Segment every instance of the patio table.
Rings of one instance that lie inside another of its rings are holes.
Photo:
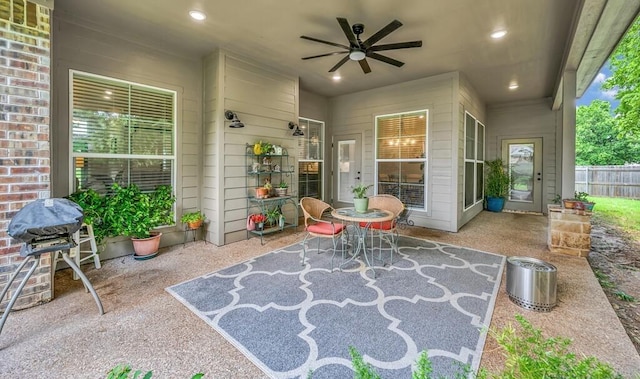
[[[340,268],[346,264],[352,261],[362,252],[365,258],[365,262],[368,268],[372,269],[374,276],[376,275],[373,263],[373,251],[371,248],[371,262],[367,256],[366,241],[367,232],[372,223],[390,221],[395,217],[393,213],[389,211],[380,209],[368,209],[366,213],[362,213],[356,212],[354,207],[347,207],[334,209],[331,213],[333,217],[342,221],[352,223],[355,231],[354,236],[357,240],[357,244],[351,257],[340,265]]]

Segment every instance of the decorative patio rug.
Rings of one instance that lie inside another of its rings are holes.
[[[272,378],[306,378],[311,370],[313,378],[353,378],[349,346],[355,347],[383,378],[411,378],[412,367],[422,350],[428,350],[435,376],[453,377],[464,364],[474,370],[478,368],[506,257],[471,249],[407,237],[399,237],[400,254],[394,254],[392,265],[374,267],[376,276],[359,258],[331,272],[331,241],[322,239],[320,253],[316,252],[317,240],[308,240],[307,265],[300,265],[302,243],[294,244],[248,261],[166,288],[170,293],[232,343]],[[390,249],[382,249],[388,261]],[[336,263],[342,262],[337,253]]]

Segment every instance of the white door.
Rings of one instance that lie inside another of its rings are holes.
[[[510,189],[505,206],[505,209],[535,212],[542,212],[542,138],[527,138],[525,139],[508,139],[502,140],[502,156],[503,162],[507,165],[511,180]]]
[[[362,176],[362,134],[354,134],[344,135],[334,135],[333,140],[333,189],[332,194],[333,206],[337,208],[353,206],[353,195],[351,188],[361,180]]]

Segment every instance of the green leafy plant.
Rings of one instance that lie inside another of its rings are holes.
[[[278,224],[281,213],[278,207],[274,207],[269,209],[265,212],[265,214],[267,223],[271,225],[274,225]]]
[[[617,298],[623,301],[628,302],[633,302],[635,301],[635,297],[631,295],[630,295],[625,292],[621,290],[619,290],[614,293],[614,294]]]
[[[501,371],[493,373],[481,368],[477,374],[473,373],[469,365],[461,365],[455,374],[454,378],[499,379],[580,378],[603,379],[623,379],[622,375],[618,374],[611,366],[592,357],[577,358],[575,353],[569,352],[570,340],[562,337],[555,337],[545,338],[540,330],[535,328],[521,315],[515,316],[519,328],[509,325],[499,331],[491,333],[503,350],[506,358],[504,367]],[[359,352],[350,345],[349,350],[354,371],[354,378],[361,379],[379,379],[380,377],[371,365],[366,363]],[[432,379],[432,367],[427,352],[423,351],[418,358],[413,370],[412,379]]]
[[[620,374],[616,373],[610,365],[601,362],[593,357],[577,358],[575,353],[570,352],[568,348],[571,343],[570,339],[559,337],[544,338],[541,330],[535,328],[522,315],[515,315],[516,320],[519,324],[519,332],[511,325],[492,335],[505,352],[506,359],[504,368],[500,374],[491,376],[502,379],[531,378],[623,378]]]
[[[140,370],[133,371],[130,365],[118,365],[113,368],[107,373],[106,379],[143,379],[150,379],[153,375],[152,371],[149,371],[143,374],[144,373]],[[191,379],[200,379],[204,377],[204,373],[197,373],[192,376]]]
[[[106,197],[92,189],[76,192],[66,197],[70,200],[78,204],[83,210],[84,218],[84,222],[93,226],[96,243],[100,244],[107,237],[111,235],[109,228],[104,224],[103,215],[106,205]]]
[[[608,276],[600,271],[594,269],[594,273],[602,288],[612,288],[615,286],[614,285],[610,280]]]
[[[279,183],[279,188],[288,188],[288,183],[283,180]]]
[[[205,218],[204,214],[202,214],[200,210],[197,211],[184,213],[181,217],[180,222],[183,223],[192,223],[205,220]]]
[[[362,199],[367,197],[366,194],[369,188],[373,187],[373,185],[365,185],[362,183],[352,187],[352,191],[354,195],[355,198]]]
[[[112,236],[127,236],[135,238],[148,238],[152,229],[162,225],[168,225],[173,224],[173,206],[175,199],[170,186],[159,186],[151,193],[143,193],[135,183],[124,188],[115,183],[112,187],[112,194],[107,196],[103,218],[105,224],[109,226],[109,230]]]
[[[580,201],[588,201],[587,196],[588,198],[589,194],[585,192],[575,192],[574,195],[574,199]]]
[[[485,183],[485,196],[490,197],[494,197],[505,198],[509,192],[510,182],[510,177],[502,160],[500,158],[485,162],[485,170],[486,174]]]
[[[354,378],[363,379],[382,379],[376,372],[370,364],[364,362],[362,356],[353,346],[349,346],[349,351],[352,361],[353,368],[355,372],[354,374]]]
[[[560,204],[562,202],[562,198],[560,194],[556,194],[552,201],[555,204]]]

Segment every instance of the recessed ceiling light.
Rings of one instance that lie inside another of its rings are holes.
[[[189,12],[189,14],[194,20],[201,21],[205,20],[207,16],[203,12],[195,10],[193,10]]]
[[[509,85],[508,89],[509,88],[510,90],[514,90],[520,87],[519,86],[517,83],[513,82]]]
[[[507,33],[507,31],[505,30],[498,30],[500,31],[496,31],[491,34],[491,38],[495,39],[499,39],[504,37]]]
[[[341,76],[338,74],[334,74],[332,78],[335,81],[339,81],[341,80]]]

